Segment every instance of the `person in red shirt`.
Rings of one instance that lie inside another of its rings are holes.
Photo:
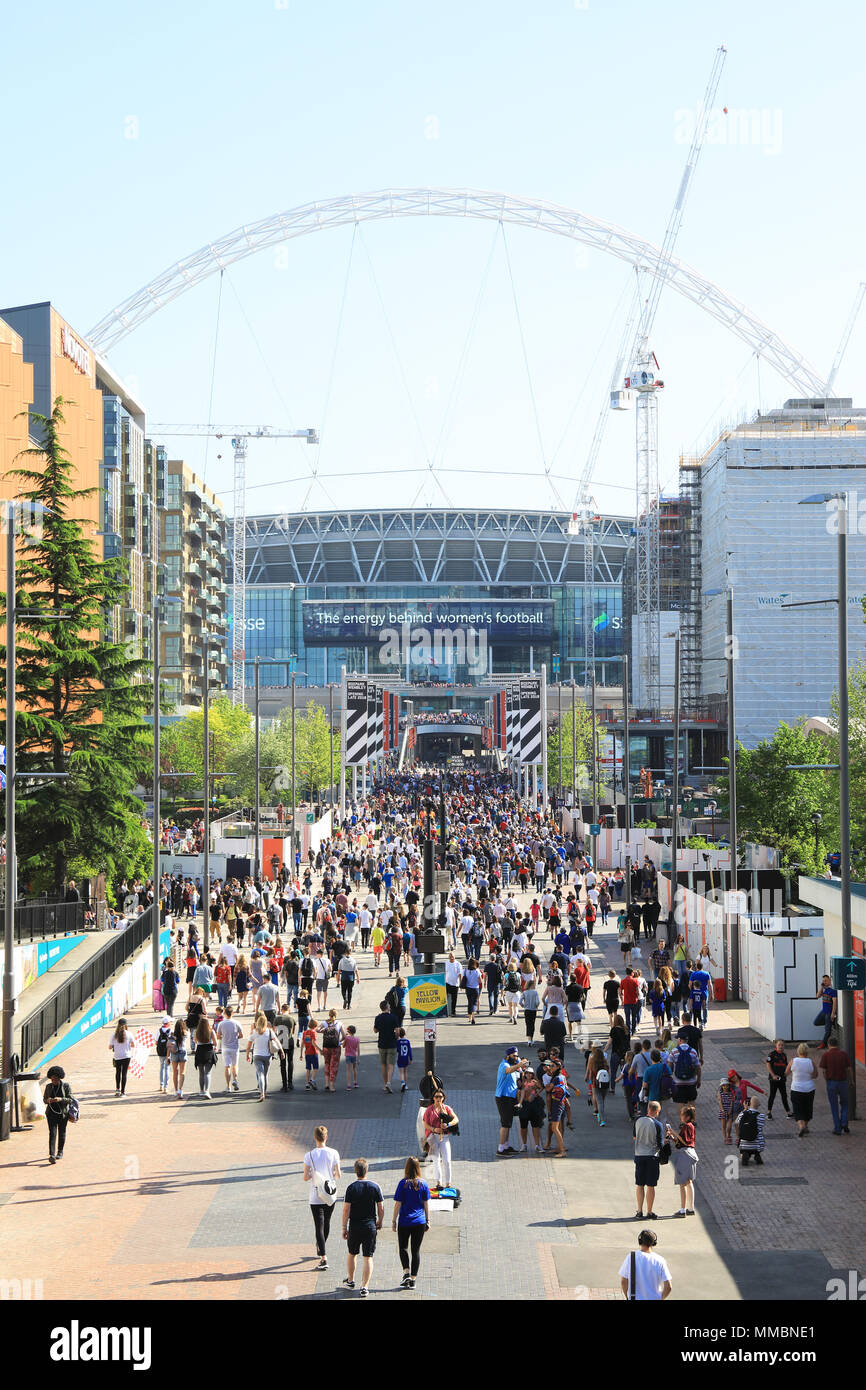
[[[630,1037],[635,1033],[637,1026],[637,1021],[639,1009],[639,984],[634,972],[629,968],[621,980],[620,991],[625,1017],[626,1026]]]
[[[827,1094],[833,1119],[833,1131],[834,1135],[850,1134],[849,1123],[849,1082],[853,1080],[851,1063],[847,1053],[838,1047],[838,1040],[834,1037],[830,1037],[826,1051],[819,1061],[818,1066],[825,1076]]]
[[[312,1079],[313,1072],[318,1070],[318,1058],[320,1051],[317,1042],[317,1021],[310,1017],[307,1027],[302,1034],[302,1043],[307,1079],[305,1088],[317,1090],[317,1086]]]

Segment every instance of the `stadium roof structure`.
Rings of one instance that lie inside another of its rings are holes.
[[[584,583],[587,535],[571,533],[572,512],[422,508],[418,510],[368,510],[344,513],[326,512],[248,517],[246,539],[248,585],[371,585],[415,584],[550,585]],[[625,557],[633,541],[633,519],[602,515],[594,525],[595,583],[620,583]]]

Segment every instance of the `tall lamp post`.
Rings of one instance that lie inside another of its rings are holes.
[[[849,958],[853,953],[850,842],[849,696],[848,691],[848,580],[847,574],[848,496],[846,492],[812,494],[801,500],[800,505],[828,505],[834,501],[837,538],[837,669],[839,716],[840,831],[842,955]],[[841,1002],[843,1046],[851,1060],[852,1073],[850,1114],[856,1117],[856,1071],[853,991],[841,990]],[[814,600],[819,604],[829,600]]]

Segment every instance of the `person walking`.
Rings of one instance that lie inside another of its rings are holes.
[[[316,1010],[321,1010],[327,1007],[327,995],[331,972],[330,964],[326,955],[318,954],[313,959],[316,996]]]
[[[210,1073],[216,1063],[215,1048],[216,1038],[211,1024],[206,1016],[201,1016],[198,1021],[195,1032],[195,1045],[194,1064],[199,1076],[199,1093],[211,1100],[210,1079]]]
[[[358,1158],[354,1165],[356,1180],[347,1186],[344,1196],[342,1227],[342,1238],[347,1241],[347,1277],[343,1282],[348,1289],[354,1290],[357,1255],[362,1255],[361,1283],[358,1292],[361,1297],[368,1296],[378,1232],[382,1229],[384,1214],[384,1197],[379,1185],[368,1179],[369,1164],[367,1158]]]
[[[49,1163],[53,1165],[64,1156],[67,1127],[71,1115],[77,1119],[77,1103],[74,1098],[70,1084],[65,1079],[66,1074],[62,1067],[54,1065],[47,1071],[47,1083],[43,1092],[49,1140]]]
[[[172,1075],[175,1097],[183,1100],[183,1085],[187,1055],[188,1028],[185,1019],[178,1019],[175,1024],[172,1036],[169,1045],[169,1059],[171,1063]]]
[[[448,1014],[452,1017],[456,1016],[459,988],[463,978],[463,968],[456,958],[454,951],[450,950],[444,967],[446,992],[448,1003]]]
[[[322,1047],[324,1059],[325,1077],[325,1090],[334,1093],[341,1053],[343,1030],[337,1019],[336,1010],[332,1008],[329,1012],[322,1031]]]
[[[317,1086],[313,1079],[313,1073],[318,1071],[320,1049],[317,1040],[318,1023],[314,1018],[309,1017],[304,1020],[304,1025],[302,1030],[301,1043],[303,1051],[306,1078],[305,1089],[318,1090]],[[299,1029],[301,1026],[301,1020],[299,1016]]]
[[[380,1011],[374,1020],[373,1027],[377,1040],[383,1084],[383,1090],[387,1093],[392,1093],[391,1083],[397,1055],[397,1036],[398,1020],[396,1015],[391,1012],[387,1000],[381,1000]]]
[[[454,1111],[447,1105],[444,1088],[437,1087],[433,1094],[430,1105],[424,1114],[425,1138],[429,1155],[433,1164],[434,1187],[438,1190],[443,1187],[450,1187],[452,1182],[451,1167],[451,1138],[459,1126],[459,1121]]]
[[[340,1179],[340,1156],[337,1150],[327,1145],[328,1131],[326,1126],[320,1125],[314,1129],[315,1147],[304,1156],[303,1179],[311,1184],[309,1199],[315,1234],[316,1253],[320,1259],[316,1270],[328,1270],[326,1248],[337,1190],[337,1183]]]
[[[161,1093],[167,1094],[170,1071],[169,1050],[169,1043],[172,1033],[172,1026],[170,1016],[166,1013],[163,1017],[156,1041],[156,1055],[160,1062],[159,1081],[159,1089]]]
[[[360,982],[360,977],[355,958],[350,945],[340,958],[338,968],[338,977],[342,1000],[344,1007],[350,1011],[354,986]]]
[[[850,1134],[849,1121],[849,1084],[853,1082],[853,1075],[851,1061],[847,1053],[840,1048],[836,1037],[830,1036],[827,1050],[821,1058],[818,1065],[825,1078],[827,1095],[833,1121],[833,1135]]]
[[[271,1057],[282,1052],[277,1036],[263,1013],[258,1013],[255,1019],[253,1031],[247,1045],[247,1061],[253,1060],[255,1065],[257,1086],[259,1091],[259,1101],[263,1102],[267,1096],[267,1080]]]
[[[169,954],[163,963],[161,974],[161,985],[163,997],[164,1008],[167,1015],[172,1019],[180,982],[180,976]]]
[[[534,1040],[538,1010],[541,1006],[540,996],[536,986],[536,980],[533,974],[528,985],[522,990],[521,999],[524,1010],[524,1020],[527,1039],[531,1044]]]
[[[113,1054],[116,1085],[115,1097],[125,1096],[128,1072],[132,1053],[132,1042],[128,1031],[126,1018],[121,1017],[118,1021],[112,1038],[108,1045]]]
[[[420,1252],[424,1237],[429,1228],[429,1211],[430,1189],[422,1179],[419,1158],[409,1155],[404,1168],[404,1175],[398,1184],[394,1196],[394,1211],[391,1229],[397,1232],[399,1258],[403,1269],[402,1288],[415,1288],[420,1266]]]
[[[288,1000],[277,1015],[274,1024],[278,1041],[282,1049],[282,1053],[279,1058],[281,1075],[281,1089],[284,1093],[293,1090],[293,1069],[295,1045],[295,1023],[290,1013]]]
[[[237,1070],[240,1040],[243,1036],[243,1030],[233,1016],[234,1012],[232,1005],[227,1005],[223,1019],[215,1027],[225,1072],[225,1092],[240,1091]]]
[[[776,1038],[772,1050],[765,1059],[769,1080],[769,1095],[767,1113],[767,1119],[772,1118],[772,1107],[776,1095],[780,1095],[782,1106],[787,1116],[791,1117],[788,1098],[786,1074],[788,1063],[788,1057],[784,1050],[783,1040]]]
[[[669,1297],[672,1287],[671,1274],[666,1262],[654,1253],[658,1238],[652,1230],[645,1229],[640,1232],[638,1238],[638,1250],[627,1256],[619,1272],[622,1291],[626,1299],[641,1301],[662,1301]]]
[[[794,1117],[798,1126],[798,1137],[803,1137],[809,1133],[808,1126],[813,1114],[814,1100],[818,1071],[813,1060],[809,1055],[809,1049],[807,1043],[799,1043],[796,1056],[787,1064],[786,1075],[791,1077],[791,1100]]]
[[[475,1025],[478,1008],[478,1002],[481,986],[481,975],[477,960],[473,957],[469,957],[464,974],[467,1003],[467,1011],[469,1015],[471,1025]]]

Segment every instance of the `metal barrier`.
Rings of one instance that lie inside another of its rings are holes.
[[[110,941],[79,970],[69,978],[21,1023],[19,1053],[23,1068],[42,1050],[48,1041],[91,999],[152,935],[153,906],[151,906]]]
[[[18,943],[49,937],[80,933],[84,931],[85,905],[81,902],[50,901],[46,898],[16,904],[14,916],[14,941]]]

